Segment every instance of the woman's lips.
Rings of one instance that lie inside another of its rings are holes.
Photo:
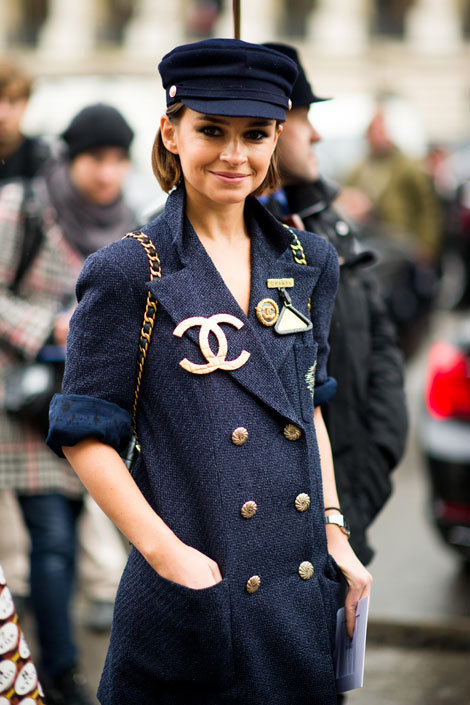
[[[211,171],[212,174],[221,180],[227,183],[240,183],[249,176],[249,174],[229,172],[221,172]]]

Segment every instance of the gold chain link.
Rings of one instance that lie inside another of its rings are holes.
[[[283,224],[289,231],[294,238],[294,242],[290,244],[291,251],[292,251],[295,262],[302,265],[307,265],[307,263],[303,247],[296,233],[287,225]]]
[[[133,430],[137,445],[137,449],[140,451],[136,426],[137,407],[143,371],[146,358],[156,317],[157,305],[157,301],[150,291],[148,291],[145,311],[139,339],[139,347],[137,359],[135,386],[135,391],[131,417]],[[125,235],[123,239],[130,238],[137,240],[144,248],[149,262],[150,274],[150,282],[157,278],[161,278],[161,263],[155,248],[148,236],[141,232],[132,232]]]

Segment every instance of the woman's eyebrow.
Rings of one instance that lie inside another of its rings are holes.
[[[210,122],[217,123],[226,125],[230,125],[229,121],[217,116],[215,116],[204,114],[202,114],[195,119],[198,121]]]
[[[267,127],[271,125],[274,121],[272,120],[262,119],[258,119],[249,123],[249,126]]]
[[[217,124],[230,125],[230,121],[218,116],[214,116],[205,114],[202,114],[195,119],[199,121],[209,122]],[[266,127],[272,124],[273,120],[261,119],[255,119],[252,121],[250,121],[249,126],[252,127]]]

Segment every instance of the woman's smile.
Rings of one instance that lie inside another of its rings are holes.
[[[232,172],[213,170],[209,169],[208,171],[217,178],[221,181],[230,184],[241,184],[246,179],[250,176],[250,174],[244,173]]]

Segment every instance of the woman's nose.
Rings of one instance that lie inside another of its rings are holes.
[[[246,162],[246,154],[242,147],[238,141],[234,140],[226,145],[221,153],[220,158],[224,161],[228,162],[232,164],[240,164]]]

